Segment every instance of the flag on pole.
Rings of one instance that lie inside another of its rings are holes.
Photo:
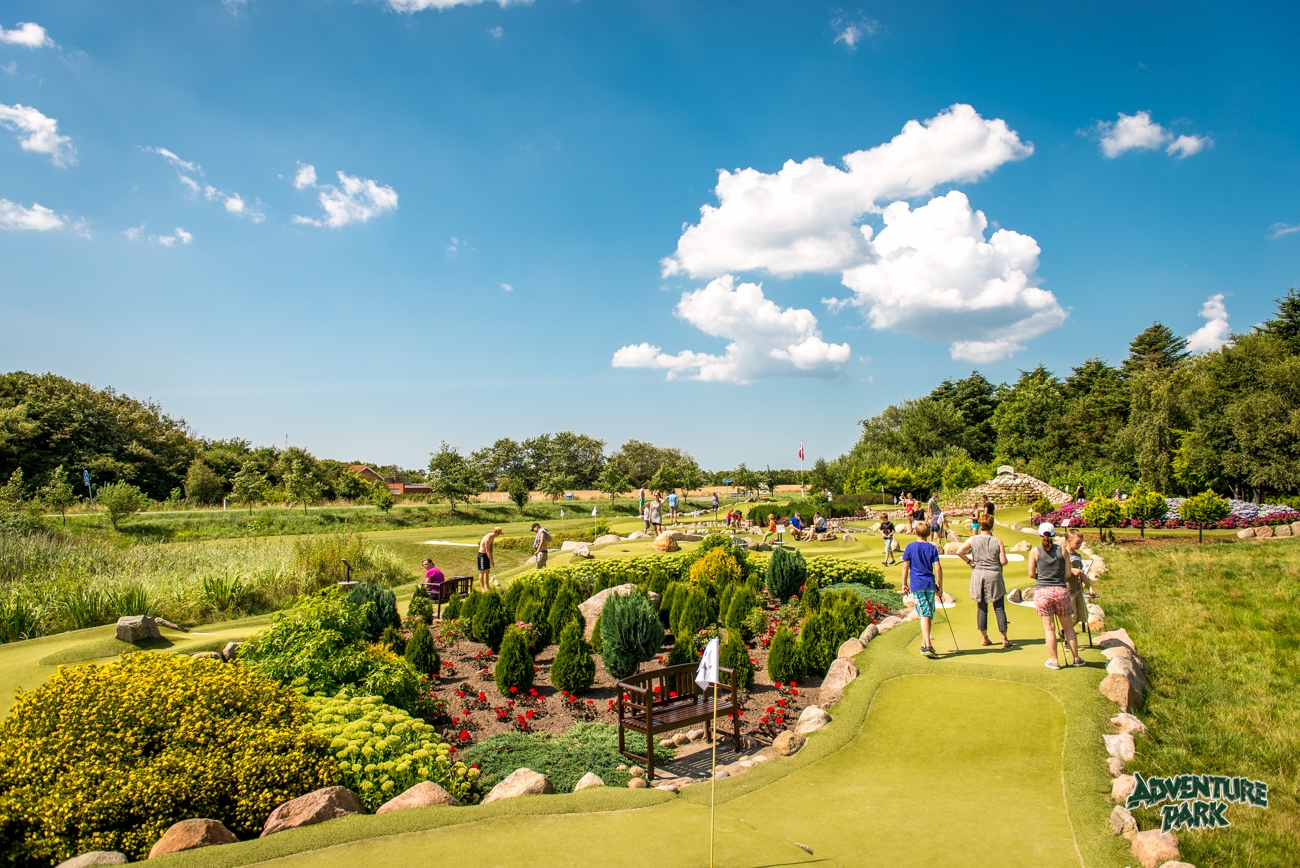
[[[593,506],[593,508],[591,514],[593,518],[597,516],[597,507]]]
[[[804,450],[804,446],[802,441],[800,441],[798,453],[798,456],[802,462],[805,456]]]
[[[697,669],[697,674],[694,680],[701,690],[706,690],[710,684],[719,684],[719,639],[715,636],[706,646]]]

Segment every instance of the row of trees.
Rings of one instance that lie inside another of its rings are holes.
[[[826,481],[835,491],[928,490],[964,487],[971,475],[982,477],[1005,462],[1070,491],[1081,481],[1090,497],[1130,489],[1139,478],[1163,492],[1194,492],[1212,489],[1247,500],[1293,495],[1300,490],[1300,297],[1294,288],[1278,301],[1276,315],[1218,350],[1192,355],[1186,341],[1158,321],[1135,337],[1119,367],[1098,358],[1087,359],[1062,378],[1040,365],[1022,373],[1015,383],[994,385],[977,371],[958,381],[946,380],[926,396],[896,404],[862,423],[862,436],[850,452],[814,469],[814,485]]]

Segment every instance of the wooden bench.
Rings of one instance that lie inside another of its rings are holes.
[[[618,694],[617,707],[619,731],[619,750],[625,757],[645,762],[648,781],[654,779],[654,744],[657,735],[691,725],[703,723],[709,736],[713,736],[711,723],[715,716],[713,688],[702,692],[694,680],[698,664],[690,663],[639,673],[617,684]],[[733,741],[738,754],[740,750],[740,726],[735,671],[727,668],[719,668],[720,677],[726,682],[718,689],[716,717],[725,719],[727,715],[732,715]],[[643,757],[626,749],[625,736],[628,731],[644,735],[646,739],[646,753]]]
[[[441,619],[441,608],[443,604],[450,602],[454,596],[466,597],[470,595],[472,578],[465,576],[456,576],[449,578],[445,578],[439,586],[430,587],[429,583],[421,582],[437,607],[436,621]]]

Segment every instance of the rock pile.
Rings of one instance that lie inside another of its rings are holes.
[[[986,497],[998,506],[1009,506],[1030,503],[1043,495],[1056,506],[1070,499],[1066,493],[1030,475],[1012,471],[1000,474],[993,479],[962,494],[958,501],[967,502]]]

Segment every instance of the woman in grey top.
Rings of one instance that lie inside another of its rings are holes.
[[[992,535],[993,519],[989,516],[981,514],[979,522],[979,533],[963,542],[956,554],[972,567],[970,595],[977,605],[977,626],[981,634],[983,647],[992,644],[987,634],[988,604],[992,603],[1002,639],[1002,648],[1011,648],[1012,644],[1009,639],[1005,607],[1005,587],[1002,569],[1008,561],[1004,545],[1000,539]]]

